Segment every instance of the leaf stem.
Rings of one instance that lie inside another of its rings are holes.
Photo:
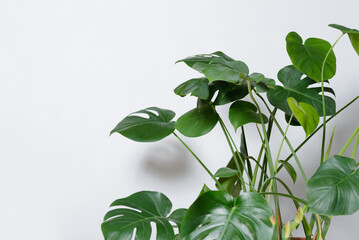
[[[174,132],[173,133],[176,137],[187,149],[195,158],[198,162],[205,170],[211,177],[221,189],[222,191],[226,191],[224,187],[222,185],[215,177],[211,172],[199,158],[189,147],[187,144],[185,144],[183,140]]]
[[[358,126],[353,133],[344,146],[341,150],[338,155],[343,155],[346,150],[349,146],[357,134],[358,134],[359,130],[359,126]]]

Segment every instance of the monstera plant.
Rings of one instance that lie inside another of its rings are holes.
[[[335,24],[328,25],[340,31],[342,35],[332,44],[320,38],[309,38],[304,41],[298,33],[290,32],[286,37],[286,48],[292,64],[279,70],[276,81],[257,72],[250,72],[248,66],[243,62],[232,58],[222,52],[192,56],[178,61],[201,73],[203,77],[188,80],[174,89],[175,94],[184,97],[188,95],[197,98],[197,105],[174,121],[175,112],[157,107],[150,107],[133,113],[124,118],[111,132],[120,134],[135,141],[144,142],[155,142],[173,134],[188,150],[213,180],[213,186],[204,185],[198,197],[188,209],[179,209],[172,211],[172,204],[164,194],[158,192],[144,191],[114,201],[102,224],[102,232],[106,240],[146,240],[155,237],[159,240],[181,239],[188,240],[210,239],[221,240],[238,239],[249,240],[293,239],[292,232],[302,224],[304,239],[324,239],[329,228],[332,216],[354,214],[359,208],[359,179],[358,162],[354,160],[359,141],[359,127],[355,129],[347,142],[342,144],[342,150],[334,155],[329,155],[334,133],[327,139],[327,123],[354,102],[358,97],[339,109],[336,107],[334,90],[329,85],[336,72],[336,58],[333,49],[343,36],[347,35],[355,51],[359,56],[359,31]],[[184,141],[182,136],[193,138],[202,136],[210,132],[217,124],[221,128],[232,155],[229,163],[213,173]],[[323,134],[318,161],[319,167],[309,180],[301,164],[309,159],[299,159],[297,153],[316,133]],[[294,185],[299,174],[306,185],[307,198],[302,199],[294,195],[286,182],[277,175],[282,170],[288,172]],[[245,129],[248,124],[256,125],[260,139],[258,146],[258,156],[254,156],[248,150]],[[280,198],[288,198],[293,201],[296,211],[292,221],[282,222]],[[294,126],[301,126],[306,136],[298,146],[294,147],[287,136],[288,129]],[[231,104],[227,116],[219,116],[217,109],[226,104]],[[292,153],[286,158],[280,158],[282,147],[285,143]],[[234,136],[223,121],[222,117],[227,117],[236,133]],[[277,119],[279,112],[284,112],[286,126],[281,126]],[[270,137],[275,128],[283,135],[279,141]],[[347,148],[354,141],[353,151],[345,156]],[[156,233],[153,237],[151,223],[156,224]],[[275,144],[280,149],[275,154],[271,147]]]

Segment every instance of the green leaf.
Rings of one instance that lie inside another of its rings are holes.
[[[359,208],[359,172],[356,168],[356,163],[354,159],[337,155],[330,158],[321,165],[315,173],[309,180],[307,183],[307,190],[308,208],[310,212],[317,214],[330,216],[335,215],[350,215],[356,212]]]
[[[293,97],[289,97],[287,100],[288,104],[294,115],[299,122],[303,128],[305,132],[307,137],[315,130],[319,123],[319,115],[315,109],[310,105],[306,103],[300,102],[298,103]]]
[[[221,177],[228,178],[234,176],[239,173],[239,171],[231,168],[225,167],[218,169],[216,173],[213,175],[216,177]]]
[[[287,47],[287,51],[290,58],[294,66],[300,70],[300,71],[316,81],[319,82],[321,81],[321,72],[323,63],[326,56],[329,51],[330,51],[329,55],[325,63],[323,76],[323,80],[327,80],[332,78],[335,74],[336,70],[336,58],[334,53],[331,49],[331,44],[324,40],[316,38],[308,38],[303,45],[303,39],[295,32],[291,32],[286,36]]]
[[[214,90],[214,91],[218,90],[218,94],[213,103],[215,105],[223,105],[243,98],[248,95],[248,88],[246,84],[243,84],[239,85],[223,81],[216,81],[211,84]]]
[[[131,240],[133,235],[134,229],[136,229],[136,233],[135,240],[150,240],[152,230],[150,223],[152,222],[156,224],[157,228],[157,240],[169,240],[174,239],[174,232],[170,222],[171,221],[175,223],[180,227],[181,220],[186,210],[184,209],[179,209],[175,211],[168,217],[172,207],[172,204],[168,198],[163,194],[158,192],[143,191],[132,194],[128,197],[116,200],[111,205],[111,207],[121,207],[110,210],[105,216],[101,227],[105,240]]]
[[[293,184],[295,184],[297,178],[297,174],[293,166],[288,162],[283,160],[279,160],[279,164],[280,162],[284,167],[292,179],[293,180]]]
[[[246,240],[252,240],[256,239],[265,240],[270,240],[273,234],[273,226],[270,220],[272,213],[271,208],[262,196],[255,192],[241,194],[238,198],[234,198],[226,192],[212,191],[203,194],[191,205],[183,219],[180,238],[184,240],[214,239],[219,240],[227,240],[231,239]]]
[[[292,65],[285,67],[278,72],[278,79],[283,85],[283,87],[278,85],[273,89],[267,92],[267,96],[269,101],[272,105],[285,112],[287,114],[291,116],[292,112],[288,105],[287,100],[289,97],[293,97],[296,101],[306,103],[312,106],[318,112],[319,116],[323,116],[323,109],[321,91],[321,87],[308,87],[316,82],[307,77],[301,79],[303,74]],[[335,114],[336,105],[334,100],[330,96],[325,96],[325,100],[326,116]],[[333,90],[330,88],[325,88],[324,91],[329,93],[333,93]]]
[[[190,94],[204,100],[206,100],[210,97],[209,84],[208,79],[204,78],[196,78],[187,81],[181,84],[177,87],[174,90],[175,94],[179,95],[179,96],[183,97],[189,94]]]
[[[180,117],[175,124],[175,128],[185,136],[190,137],[198,137],[206,134],[214,128],[218,121],[219,117],[215,110],[214,110],[210,104],[191,110]]]
[[[253,81],[256,84],[254,85],[258,93],[259,92],[266,92],[275,87],[275,85],[276,85],[274,80],[269,78],[265,78],[263,74],[259,73],[253,73],[248,76],[247,80]]]
[[[239,127],[244,125],[248,123],[261,123],[261,116],[264,123],[268,123],[268,119],[265,115],[257,113],[257,109],[255,105],[249,102],[243,101],[235,101],[231,106],[229,110],[229,119],[236,131],[238,127]]]
[[[176,62],[185,62],[187,65],[205,75],[208,79],[210,83],[214,81],[225,81],[233,83],[237,83],[244,80],[247,76],[249,72],[247,65],[243,62],[234,60],[221,52],[217,52],[210,54],[206,54],[191,56]]]
[[[355,29],[352,29],[341,25],[335,24],[330,24],[329,26],[333,28],[335,28],[343,32],[343,33],[347,33],[353,47],[357,54],[359,55],[359,30]]]
[[[124,118],[111,132],[111,134],[117,132],[130,139],[135,141],[142,142],[152,142],[160,140],[166,137],[171,134],[174,130],[175,121],[170,121],[174,118],[175,114],[173,111],[159,108],[155,107],[151,107],[133,113]],[[149,118],[138,116],[140,114],[145,114]]]
[[[211,191],[211,189],[205,184],[204,184],[200,192],[199,196],[206,192]]]

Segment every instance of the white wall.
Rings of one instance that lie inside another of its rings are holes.
[[[47,1],[43,0],[1,0],[0,5],[0,230],[0,239],[73,240],[81,239],[92,240],[102,239],[100,228],[101,221],[111,201],[140,190],[154,190],[162,192],[169,196],[175,207],[188,207],[197,195],[203,183],[213,184],[199,166],[172,137],[157,143],[142,144],[133,142],[117,134],[108,137],[110,130],[128,113],[150,106],[157,106],[175,110],[178,116],[192,108],[195,102],[189,98],[183,99],[173,94],[173,89],[182,82],[199,74],[181,64],[173,65],[176,60],[190,55],[221,50],[233,57],[246,62],[252,71],[258,71],[274,78],[280,68],[291,63],[286,54],[284,38],[289,31],[296,31],[304,37],[321,37],[333,43],[340,33],[326,26],[332,22],[359,29],[357,10],[359,5],[358,1],[223,1],[201,0],[193,1],[80,0]],[[345,37],[336,48],[338,67],[337,76],[331,83],[336,90],[338,108],[358,94],[359,58],[351,48],[349,41]],[[220,131],[216,130],[202,139],[186,140],[207,163],[212,172],[225,164],[230,155]],[[359,228],[352,228],[359,219],[359,214],[351,216],[334,218],[328,239],[350,239],[359,234]],[[337,140],[334,152],[341,148],[340,139],[347,139],[358,123],[358,103],[338,121],[333,122],[337,127]],[[318,166],[319,136],[301,153],[309,174],[313,173],[312,163]],[[296,129],[291,132],[300,137],[292,141],[299,143],[305,134],[295,134]],[[251,150],[256,151],[256,145],[251,143]],[[303,195],[304,190],[299,189],[298,193]]]

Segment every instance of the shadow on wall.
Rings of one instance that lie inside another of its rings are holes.
[[[168,140],[170,141],[165,141],[161,144],[151,148],[147,149],[147,150],[141,160],[141,168],[142,172],[146,172],[146,174],[151,175],[155,175],[156,177],[170,180],[171,179],[178,178],[189,175],[189,173],[191,170],[189,158],[190,157],[181,144],[174,141]]]

